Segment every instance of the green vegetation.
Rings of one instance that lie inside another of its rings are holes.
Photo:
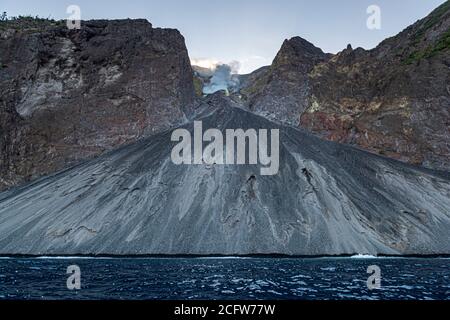
[[[450,28],[439,38],[439,40],[433,44],[429,45],[424,49],[416,50],[409,55],[402,63],[406,65],[413,64],[423,59],[431,58],[435,56],[441,52],[450,49]],[[442,21],[444,15],[450,11],[450,1],[446,1],[446,2],[436,9],[432,13],[424,22],[423,24],[413,37],[411,44],[411,46],[415,47],[419,45],[424,39],[426,35],[427,31],[431,30],[438,24]]]
[[[424,38],[427,31],[431,29],[437,24],[441,21],[442,16],[447,12],[450,11],[450,1],[447,1],[432,12],[424,24],[418,31],[415,35],[413,41],[412,40],[412,45],[416,45],[420,43]]]
[[[420,60],[430,58],[435,56],[439,53],[446,50],[450,49],[450,28],[442,36],[434,45],[429,46],[423,50],[414,52],[409,55],[407,59],[402,63],[406,64],[411,64],[415,63]]]
[[[199,77],[195,76],[193,78],[194,87],[196,95],[201,97],[203,94],[203,85],[202,81]]]
[[[47,18],[42,18],[38,16],[28,16],[8,17],[6,12],[3,12],[0,16],[0,31],[4,31],[10,29],[21,31],[40,31],[48,29],[52,27],[64,25],[64,21],[57,21],[53,19]]]
[[[408,65],[409,65],[413,64],[417,62],[425,57],[425,52],[422,52],[416,51],[412,53],[403,61],[403,64]]]
[[[441,38],[435,45],[432,53],[436,52],[436,53],[441,51],[446,50],[450,48],[450,29],[448,30],[447,30]]]
[[[241,92],[244,96],[249,97],[260,92],[265,86],[269,81],[270,75],[271,70],[268,70],[266,74],[263,74],[263,76],[257,77],[256,81],[254,81],[252,86],[249,86],[245,88],[241,89]]]

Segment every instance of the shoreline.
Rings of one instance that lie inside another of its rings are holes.
[[[144,254],[140,255],[126,254],[122,255],[114,254],[101,254],[97,255],[93,254],[47,254],[43,255],[23,254],[0,254],[0,259],[53,259],[57,258],[62,259],[159,259],[199,259],[203,258],[208,259],[249,259],[253,258],[262,259],[331,259],[348,258],[357,260],[370,259],[377,259],[381,258],[388,259],[450,259],[450,254],[428,254],[422,255],[418,254],[398,255],[379,255],[375,256],[371,255],[353,254],[331,255],[295,255],[273,254],[261,254],[239,255],[230,255],[212,254],[208,255],[188,254]]]

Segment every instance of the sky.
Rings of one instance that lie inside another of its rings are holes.
[[[81,20],[97,19],[146,18],[156,27],[177,28],[185,38],[190,58],[198,64],[206,66],[212,63],[219,63],[239,62],[238,73],[248,73],[264,65],[270,65],[285,39],[300,35],[326,52],[337,53],[350,44],[355,48],[360,47],[371,49],[387,37],[393,36],[414,22],[424,17],[446,0],[264,0],[131,0],[127,1],[97,0],[0,0],[0,12],[6,11],[9,16],[26,15],[49,17],[56,19],[67,19],[66,8],[70,5],[77,5],[81,8]],[[366,11],[371,4],[380,8],[380,29],[367,28],[367,21],[373,14]]]

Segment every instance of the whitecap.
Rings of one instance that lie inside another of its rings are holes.
[[[268,290],[267,293],[271,293],[277,295],[282,295],[282,293],[280,293],[274,290]]]
[[[76,260],[87,259],[85,260],[92,259],[104,260],[107,259],[115,259],[111,257],[97,257],[79,256],[38,256],[40,257],[35,257],[35,259],[39,259],[58,260]]]
[[[231,290],[222,290],[221,292],[225,294],[234,294],[235,292]]]
[[[358,259],[373,259],[377,258],[376,256],[365,254],[356,254],[358,255],[351,256],[351,258]]]
[[[323,271],[336,271],[336,268],[334,267],[325,267],[323,268],[319,268]]]

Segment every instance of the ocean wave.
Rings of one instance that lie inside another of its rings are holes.
[[[84,259],[82,260],[95,259],[103,260],[106,259],[114,259],[110,257],[92,257],[84,256],[86,257],[80,256],[40,256],[38,257],[33,258],[35,259],[39,259],[58,260],[79,260]]]
[[[233,256],[209,256],[211,257],[206,256],[204,257],[195,257],[195,259],[204,259],[208,260],[212,259],[213,260],[219,260],[240,259],[251,259],[251,257],[247,257]]]
[[[376,256],[364,254],[356,254],[358,255],[351,256],[351,258],[356,259],[373,259],[377,258]]]

